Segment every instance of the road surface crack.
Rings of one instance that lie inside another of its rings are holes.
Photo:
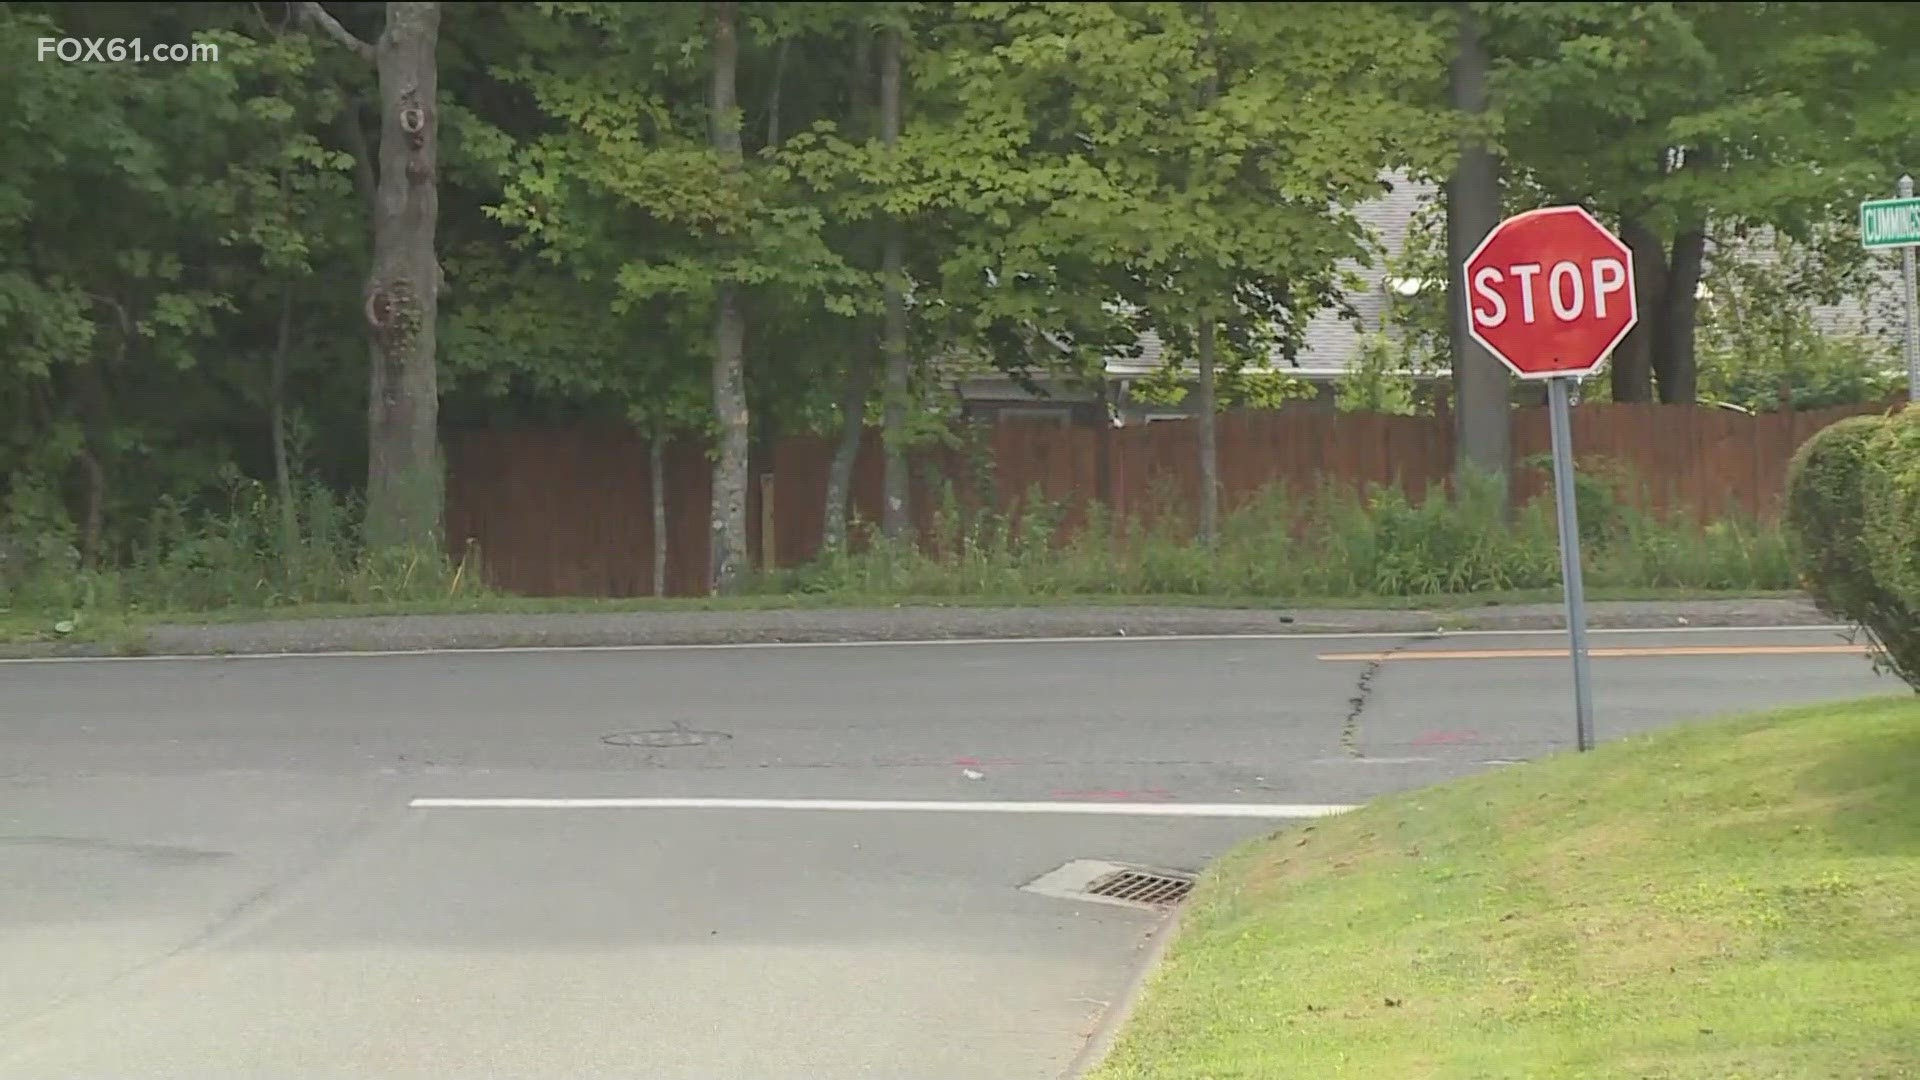
[[[1366,663],[1356,681],[1354,694],[1349,700],[1349,710],[1345,718],[1341,735],[1342,750],[1351,758],[1357,759],[1365,757],[1359,746],[1361,720],[1371,702],[1377,677],[1385,663],[1394,655],[1416,644],[1437,639],[1442,636],[1436,632],[1411,637],[1380,653]]]

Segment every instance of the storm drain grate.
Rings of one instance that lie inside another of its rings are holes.
[[[1183,872],[1097,860],[1074,860],[1024,886],[1025,891],[1054,898],[1164,912],[1184,900],[1194,886],[1195,877]]]
[[[1105,876],[1087,887],[1086,892],[1090,895],[1155,907],[1173,906],[1187,897],[1194,885],[1193,879],[1167,873],[1126,869]]]

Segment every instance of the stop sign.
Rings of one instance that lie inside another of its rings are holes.
[[[1528,380],[1583,376],[1593,373],[1638,320],[1630,249],[1582,207],[1562,206],[1531,210],[1508,219],[1492,230],[1464,263],[1470,334],[1519,376]]]

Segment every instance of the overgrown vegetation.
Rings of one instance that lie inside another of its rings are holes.
[[[1827,227],[1804,244],[1782,236],[1757,237],[1729,235],[1721,243],[1703,280],[1707,293],[1701,304],[1698,340],[1699,393],[1702,401],[1734,406],[1753,412],[1822,408],[1887,400],[1905,381],[1890,335],[1870,333],[1869,327],[1895,325],[1878,308],[1886,285],[1872,274],[1874,256],[1861,250],[1851,230]],[[1859,317],[1841,325],[1822,327],[1815,306],[1827,305],[1836,316],[1847,299],[1859,306]]]
[[[869,523],[855,522],[856,544],[805,568],[754,576],[743,599],[801,604],[864,603],[895,599],[1017,602],[1112,598],[1394,601],[1551,591],[1559,586],[1557,539],[1550,494],[1508,513],[1488,480],[1453,494],[1439,487],[1416,500],[1389,486],[1365,492],[1330,486],[1298,498],[1275,486],[1227,515],[1212,547],[1197,542],[1184,507],[1163,491],[1152,514],[1118,519],[1095,503],[1083,520],[1070,522],[1065,507],[1031,491],[1010,513],[968,508],[950,485],[924,542],[891,541]],[[477,544],[452,559],[441,553],[398,550],[370,559],[359,539],[360,509],[317,480],[296,483],[290,509],[266,485],[227,470],[219,508],[198,513],[175,499],[162,499],[113,565],[83,567],[69,521],[49,516],[27,530],[29,498],[14,501],[13,535],[33,538],[0,549],[0,620],[27,637],[93,636],[133,619],[232,613],[245,616],[303,607],[443,610],[510,605],[512,599],[488,593]],[[1732,515],[1705,523],[1685,516],[1661,520],[1630,502],[1630,475],[1588,462],[1577,489],[1590,588],[1636,592],[1780,592],[1795,585],[1788,546],[1781,528]],[[592,605],[592,600],[556,600],[546,606]]]
[[[1920,1067],[1920,1015],[1907,1006],[1920,966],[1920,734],[1920,701],[1908,699],[1832,705],[1684,727],[1401,795],[1243,846],[1210,870],[1189,902],[1178,937],[1097,1080],[1360,1080],[1429,1076],[1588,1080],[1850,1079],[1911,1077]]]
[[[1882,662],[1920,690],[1920,492],[1920,411],[1908,410],[1895,415],[1858,417],[1827,427],[1804,444],[1792,462],[1788,486],[1788,517],[1800,574],[1809,591],[1824,610],[1859,625],[1873,641]]]
[[[21,529],[27,500],[15,498],[13,535],[31,538],[0,547],[0,617],[29,623],[37,636],[85,635],[144,612],[206,612],[228,608],[267,609],[315,603],[369,604],[482,596],[486,593],[476,548],[454,561],[440,551],[389,547],[369,556],[360,536],[362,509],[315,480],[294,485],[292,504],[281,503],[264,484],[226,469],[224,506],[198,511],[172,497],[163,497],[115,560],[102,566],[83,566],[70,523],[59,517],[42,518],[36,531]]]
[[[1920,32],[1913,5],[694,3],[690,4],[0,4],[5,41],[138,40],[218,47],[218,63],[37,63],[0,66],[0,153],[0,497],[60,507],[85,566],[139,571],[154,508],[168,498],[194,521],[226,514],[220,466],[273,482],[279,504],[293,506],[290,442],[337,491],[364,494],[414,543],[438,516],[433,434],[502,422],[625,422],[657,434],[719,439],[713,504],[659,511],[708,519],[738,557],[747,464],[741,441],[841,433],[870,417],[900,449],[938,425],[960,369],[1073,386],[1158,337],[1161,368],[1135,386],[1142,397],[1267,406],[1301,395],[1294,361],[1348,360],[1307,329],[1321,312],[1365,309],[1349,272],[1395,249],[1393,231],[1364,236],[1386,176],[1455,190],[1461,136],[1486,132],[1501,158],[1480,195],[1507,211],[1579,199],[1633,240],[1652,305],[1611,378],[1621,400],[1709,398],[1812,404],[1862,393],[1859,363],[1821,355],[1799,308],[1860,290],[1836,267],[1871,265],[1847,225],[1861,197],[1887,192],[1913,141],[1905,100]],[[1360,328],[1378,337],[1339,391],[1343,407],[1425,411],[1403,376],[1449,357],[1444,288],[1428,287]],[[1719,238],[1739,231],[1817,238],[1811,257],[1736,289]],[[1440,203],[1428,205],[1391,272],[1433,283],[1446,276]],[[1505,398],[1492,392],[1453,403],[1466,431],[1493,431]],[[1449,87],[1474,65],[1490,96],[1485,113],[1463,106]],[[1710,301],[1701,310],[1697,372],[1691,282],[1704,252]],[[366,63],[368,44],[409,49],[404,71]],[[34,549],[52,529],[7,525],[0,544]],[[409,107],[406,94],[431,72],[435,107]],[[1459,17],[1471,11],[1482,28],[1469,65]],[[845,510],[845,482],[826,487],[824,520]]]
[[[1329,486],[1300,499],[1276,485],[1226,516],[1214,546],[1194,542],[1185,515],[1165,504],[1153,525],[1133,516],[1121,521],[1096,505],[1077,528],[1067,529],[1062,508],[1032,492],[1012,514],[965,510],[949,493],[925,544],[898,544],[880,538],[807,569],[764,579],[762,588],[829,594],[942,596],[1235,595],[1287,597],[1410,597],[1543,589],[1559,584],[1557,536],[1550,493],[1509,514],[1490,483],[1471,483],[1454,497],[1438,488],[1416,501],[1390,486],[1359,493]],[[1789,548],[1779,527],[1731,516],[1706,523],[1684,516],[1663,520],[1635,508],[1625,497],[1618,474],[1583,474],[1579,488],[1587,582],[1593,587],[1756,591],[1789,589],[1793,581]]]

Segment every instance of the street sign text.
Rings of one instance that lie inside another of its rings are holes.
[[[1882,249],[1920,245],[1920,197],[1871,201],[1863,203],[1860,208],[1860,226],[1863,246],[1868,249]]]
[[[1542,269],[1540,263],[1525,263],[1502,268],[1486,265],[1475,272],[1474,287],[1476,298],[1473,314],[1476,323],[1484,329],[1502,326],[1510,313],[1498,287],[1510,276],[1519,282],[1521,322],[1528,324],[1536,322],[1543,308],[1550,308],[1554,318],[1565,323],[1585,317],[1587,298],[1591,297],[1593,318],[1606,319],[1609,313],[1609,298],[1625,289],[1628,273],[1623,260],[1607,257],[1591,260],[1585,268],[1569,260],[1555,263],[1545,277],[1545,305],[1536,302],[1541,290],[1537,283]]]

